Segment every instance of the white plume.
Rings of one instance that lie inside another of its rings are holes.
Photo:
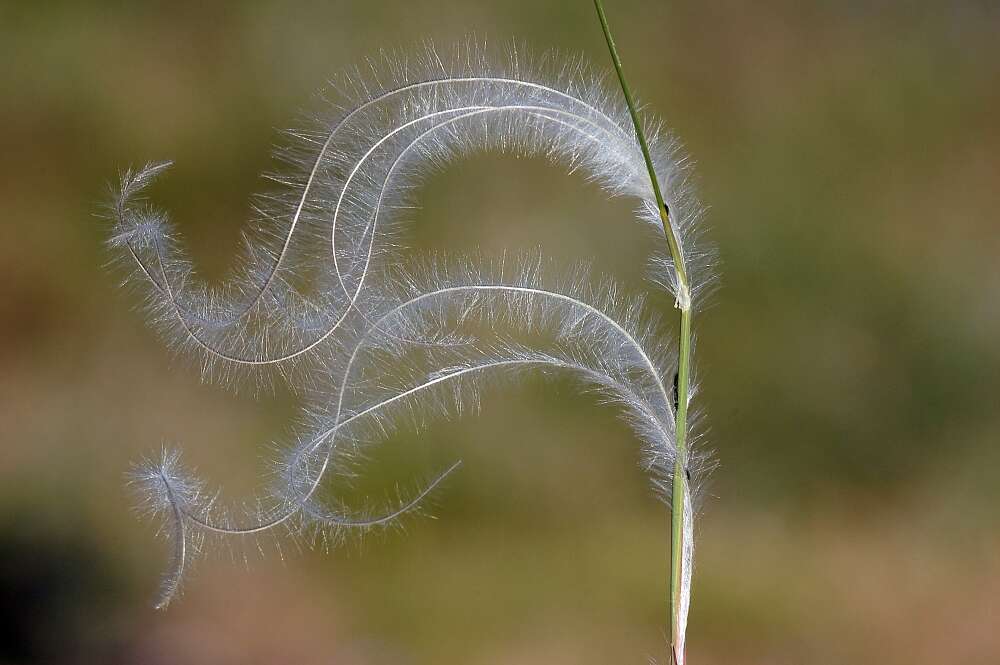
[[[643,445],[643,461],[660,496],[669,501],[677,452],[674,439],[676,354],[667,336],[639,299],[624,296],[611,280],[592,280],[584,269],[555,270],[539,257],[432,261],[404,270],[394,240],[400,215],[417,186],[431,173],[466,155],[485,150],[545,157],[598,183],[610,195],[636,199],[636,221],[659,228],[662,222],[632,124],[619,95],[577,61],[546,57],[528,63],[516,48],[498,62],[476,47],[465,47],[446,59],[429,47],[419,60],[384,58],[364,76],[354,75],[334,82],[340,99],[335,118],[291,134],[293,144],[279,153],[290,172],[274,177],[284,190],[258,198],[258,219],[246,239],[241,269],[221,288],[202,284],[182,252],[167,215],[142,203],[143,190],[169,166],[165,162],[124,174],[110,207],[115,226],[109,243],[130,271],[125,284],[142,289],[151,319],[170,342],[200,357],[205,375],[225,380],[249,374],[259,380],[277,375],[312,396],[303,411],[308,426],[277,463],[273,481],[245,515],[221,508],[215,495],[181,471],[176,452],[140,466],[133,476],[152,510],[165,516],[176,553],[158,605],[165,606],[178,590],[189,559],[208,535],[262,535],[275,529],[336,540],[343,531],[382,528],[416,507],[456,466],[385,514],[351,513],[317,490],[333,476],[350,468],[350,457],[404,420],[419,426],[434,414],[454,414],[475,408],[486,383],[531,372],[570,374],[617,406]],[[645,131],[694,295],[710,283],[711,253],[696,242],[701,208],[693,194],[687,164],[674,141],[654,123]],[[677,277],[668,253],[652,252],[652,282],[676,293]],[[686,615],[693,524],[685,519]],[[695,482],[705,467],[702,457],[691,454],[683,461]]]

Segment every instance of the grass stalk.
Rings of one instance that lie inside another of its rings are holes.
[[[634,99],[624,74],[622,63],[613,38],[601,0],[593,0],[604,35],[633,124],[649,175],[662,223],[664,235],[674,263],[677,277],[677,305],[680,310],[680,323],[676,423],[676,458],[673,475],[671,514],[670,614],[672,657],[675,663],[683,663],[681,612],[684,557],[684,528],[687,487],[687,419],[690,384],[690,366],[692,331],[692,318],[689,283],[678,234],[671,221],[669,208],[664,200]]]

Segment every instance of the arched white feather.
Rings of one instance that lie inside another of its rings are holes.
[[[138,467],[134,475],[150,510],[163,515],[176,549],[157,604],[164,607],[176,594],[189,562],[206,535],[259,535],[282,527],[294,533],[306,528],[336,531],[381,527],[414,508],[453,468],[385,514],[354,514],[320,500],[317,490],[372,428],[382,432],[403,414],[452,412],[477,401],[483,379],[529,371],[570,373],[617,405],[644,445],[643,461],[660,493],[668,502],[675,460],[673,374],[677,361],[660,328],[644,313],[642,302],[623,297],[609,280],[596,287],[583,272],[552,280],[537,258],[511,266],[485,260],[429,266],[412,274],[398,269],[392,239],[409,196],[428,174],[462,156],[484,150],[542,156],[588,176],[611,195],[635,198],[638,222],[659,227],[661,220],[627,108],[581,65],[571,62],[545,74],[547,58],[537,66],[525,65],[514,49],[501,65],[480,50],[470,47],[446,62],[431,48],[420,65],[388,59],[373,83],[356,76],[339,83],[347,104],[336,118],[294,135],[293,145],[280,153],[293,175],[274,176],[286,189],[260,198],[255,230],[247,236],[242,264],[231,280],[218,288],[201,283],[179,247],[166,214],[142,203],[143,190],[169,166],[165,162],[125,174],[110,206],[115,225],[110,244],[130,271],[127,284],[141,289],[152,320],[169,341],[198,355],[206,375],[224,379],[272,369],[296,387],[329,386],[306,410],[311,426],[289,450],[261,502],[245,516],[236,519],[182,469],[174,451]],[[694,293],[708,284],[711,255],[696,242],[701,208],[692,193],[686,164],[673,141],[655,125],[646,133]],[[677,280],[669,254],[652,252],[652,282],[675,291]],[[684,619],[690,597],[691,512],[685,511]],[[696,481],[701,457],[687,460]]]

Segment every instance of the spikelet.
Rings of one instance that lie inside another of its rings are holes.
[[[256,537],[276,532],[337,543],[345,531],[381,529],[415,508],[457,465],[385,513],[353,512],[334,504],[320,488],[338,474],[349,474],[359,450],[402,424],[421,425],[431,417],[474,411],[486,384],[528,373],[569,374],[618,408],[643,445],[642,460],[659,495],[669,502],[675,465],[676,355],[672,342],[640,299],[624,296],[611,279],[593,280],[584,269],[554,270],[541,257],[410,261],[418,267],[403,270],[394,239],[400,219],[421,181],[457,159],[481,151],[543,156],[572,172],[580,171],[611,195],[634,198],[637,222],[660,229],[661,219],[627,108],[599,77],[575,60],[549,56],[528,63],[516,48],[497,61],[477,47],[464,47],[445,59],[429,46],[419,60],[387,57],[370,65],[371,72],[334,81],[338,102],[332,119],[316,120],[310,129],[290,133],[291,145],[279,152],[288,172],[273,178],[283,190],[257,198],[257,220],[245,240],[241,267],[222,287],[202,284],[182,252],[167,215],[143,202],[144,189],[169,166],[165,162],[124,174],[109,207],[114,226],[109,244],[128,271],[125,283],[142,291],[149,318],[169,342],[199,358],[205,376],[229,383],[248,375],[259,386],[277,377],[310,396],[303,410],[304,428],[276,461],[273,476],[249,510],[238,515],[181,470],[175,452],[139,467],[133,477],[151,511],[164,517],[176,550],[157,606],[165,606],[177,592],[184,572],[206,536]],[[697,241],[702,209],[694,196],[687,164],[675,142],[655,123],[645,129],[695,296],[711,284],[712,253]],[[651,283],[680,296],[673,261],[663,252],[651,253]],[[684,523],[687,567],[684,614],[689,600],[692,523],[689,509]],[[683,460],[695,484],[709,465],[698,453]]]

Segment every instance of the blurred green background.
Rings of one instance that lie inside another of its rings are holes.
[[[162,614],[149,608],[167,549],[134,514],[122,478],[130,463],[167,441],[181,444],[187,461],[235,498],[251,490],[296,409],[288,395],[252,399],[200,382],[196,369],[169,356],[104,268],[104,223],[93,215],[120,168],[154,159],[175,159],[176,167],[152,194],[174,214],[197,263],[210,279],[224,278],[279,127],[288,127],[327,78],[383,48],[408,47],[426,38],[447,46],[470,35],[580,53],[606,69],[607,53],[589,1],[435,2],[0,2],[0,603],[0,663],[371,664],[641,663],[666,654],[667,516],[636,466],[637,444],[612,411],[566,384],[532,384],[492,393],[480,415],[389,440],[370,466],[371,493],[379,497],[461,455],[466,467],[435,496],[437,520],[411,518],[405,529],[327,553],[298,553],[218,556],[200,565],[181,600]],[[1000,526],[997,519],[1000,421],[1000,12],[993,2],[607,2],[632,85],[684,140],[695,160],[725,276],[712,308],[697,321],[701,397],[719,462],[700,523],[689,645],[691,663],[1000,662]],[[539,246],[563,261],[588,258],[639,290],[647,240],[629,221],[629,205],[538,161],[482,155],[430,179],[406,242],[415,249],[498,251]]]

